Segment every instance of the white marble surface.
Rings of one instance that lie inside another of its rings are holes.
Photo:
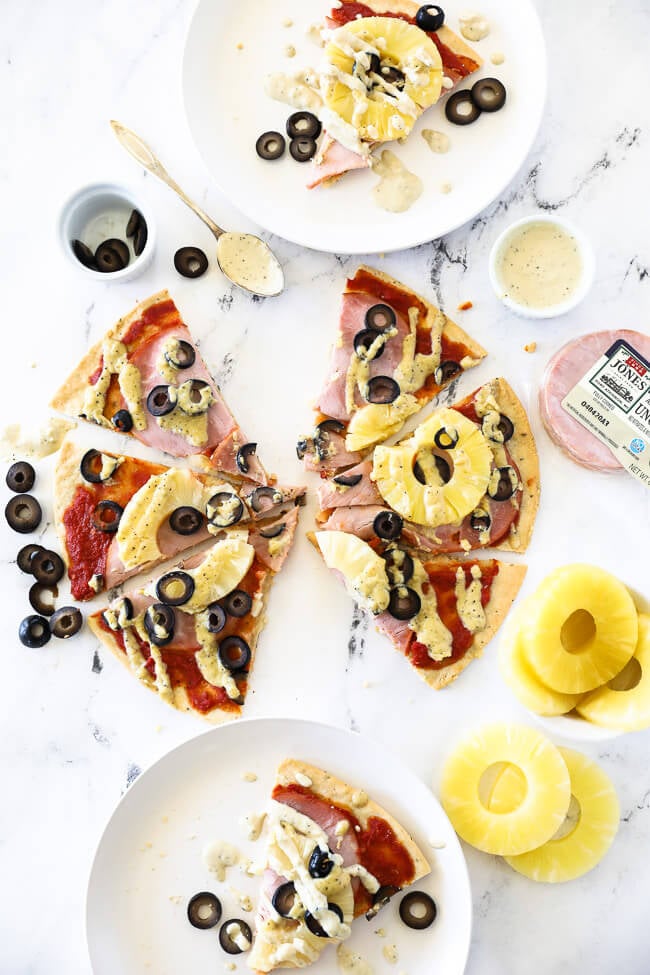
[[[309,404],[321,379],[343,279],[357,261],[300,250],[280,240],[272,242],[287,267],[288,292],[280,299],[256,303],[227,287],[215,266],[197,283],[178,279],[170,262],[176,247],[192,243],[211,251],[210,235],[163,186],[146,177],[116,144],[106,121],[115,116],[146,136],[185,188],[217,219],[236,227],[242,223],[213,186],[187,136],[180,93],[180,58],[193,3],[182,0],[32,3],[3,5],[1,82],[3,234],[0,243],[5,379],[0,392],[3,424],[20,419],[37,426],[58,379],[119,314],[159,287],[169,285],[244,428],[255,433],[268,467],[287,481],[302,479],[292,445],[309,422]],[[648,38],[650,11],[647,1],[574,0],[570,5],[546,2],[540,9],[549,45],[550,81],[547,116],[535,145],[515,182],[490,210],[443,241],[378,260],[378,264],[439,301],[450,314],[467,298],[475,303],[461,323],[491,351],[475,380],[504,372],[531,408],[541,450],[544,493],[524,592],[557,564],[583,558],[613,569],[647,598],[648,492],[625,476],[600,476],[577,469],[551,446],[539,426],[533,398],[545,361],[562,342],[586,330],[619,326],[648,329],[650,262],[648,243]],[[86,636],[38,651],[26,651],[15,638],[18,621],[27,613],[26,582],[10,562],[21,543],[2,523],[2,697],[0,747],[3,787],[0,805],[0,972],[15,975],[88,972],[83,920],[84,892],[93,848],[116,801],[142,768],[204,727],[191,718],[171,712],[139,687]],[[499,680],[493,644],[451,689],[433,695],[365,623],[301,537],[275,588],[247,708],[249,715],[296,715],[348,726],[387,742],[427,781],[434,781],[454,735],[474,722],[526,717]],[[474,893],[475,927],[467,975],[550,975],[582,968],[596,975],[644,975],[649,963],[647,851],[650,840],[649,733],[630,735],[584,749],[601,760],[620,792],[622,822],[614,848],[595,873],[557,889],[531,884],[498,860],[466,849]],[[561,321],[535,325],[506,314],[488,291],[486,261],[490,243],[508,221],[537,209],[565,213],[590,233],[599,268],[593,292],[579,309]],[[128,181],[158,216],[159,242],[154,266],[144,277],[124,286],[90,282],[62,260],[54,233],[58,206],[76,186],[99,177]],[[42,466],[40,494],[48,511],[46,465]],[[527,356],[521,347],[536,339],[537,354]],[[309,527],[313,502],[301,520]]]

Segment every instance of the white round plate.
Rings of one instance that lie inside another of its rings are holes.
[[[356,734],[315,723],[286,719],[257,719],[228,724],[198,736],[164,756],[132,785],[112,815],[101,839],[92,868],[87,898],[87,941],[94,975],[141,975],[145,972],[166,975],[221,971],[227,961],[235,960],[239,971],[248,971],[244,955],[232,960],[220,948],[216,929],[198,932],[186,920],[188,898],[200,890],[213,890],[222,900],[225,917],[253,918],[238,905],[233,888],[255,898],[260,879],[247,877],[238,867],[231,868],[223,885],[205,868],[201,853],[204,844],[217,839],[233,842],[245,856],[261,857],[261,843],[247,843],[239,822],[241,815],[264,808],[273,786],[276,767],[287,756],[312,762],[364,789],[396,816],[414,836],[432,864],[432,873],[416,886],[432,894],[440,910],[433,927],[421,932],[408,930],[399,920],[395,903],[383,909],[380,922],[355,921],[349,945],[383,969],[381,947],[396,942],[400,953],[399,969],[414,975],[430,975],[433,969],[448,975],[463,975],[468,953],[471,929],[471,897],[465,860],[453,829],[431,791],[387,750]],[[319,975],[337,972],[335,953],[329,950],[310,970]],[[388,932],[386,941],[373,933],[380,925]],[[242,779],[246,771],[258,775],[253,784]],[[430,840],[445,846],[432,850]]]
[[[532,0],[484,0],[480,7],[491,23],[490,36],[473,46],[485,62],[483,68],[459,86],[466,88],[479,77],[496,76],[505,83],[508,93],[506,106],[499,113],[484,114],[472,125],[461,127],[447,123],[441,102],[423,114],[404,145],[388,146],[426,185],[422,195],[409,211],[397,215],[377,208],[371,192],[378,179],[368,170],[349,174],[332,186],[306,190],[309,165],[296,163],[287,152],[278,162],[261,161],[254,147],[259,134],[269,130],[283,131],[292,108],[272,100],[264,91],[264,80],[271,72],[289,72],[318,62],[322,52],[306,35],[306,28],[322,21],[332,8],[333,0],[274,0],[273,4],[250,0],[199,0],[186,42],[183,67],[184,100],[190,130],[209,171],[226,197],[252,220],[278,235],[306,247],[337,253],[372,253],[399,250],[438,238],[470,220],[498,196],[517,173],[531,147],[542,117],[546,91],[546,59],[544,39]],[[420,135],[423,128],[433,128],[449,134],[452,149],[444,155],[433,153]],[[464,0],[449,0],[444,5],[449,26],[458,33],[458,13],[464,9]],[[506,62],[496,67],[489,59],[495,52],[503,52]],[[288,44],[296,47],[297,55],[289,60],[284,53]],[[451,192],[443,193],[443,184],[451,184]]]

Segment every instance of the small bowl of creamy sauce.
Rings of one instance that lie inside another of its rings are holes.
[[[593,251],[588,240],[576,227],[560,218],[544,215],[535,215],[518,221],[508,227],[495,241],[490,255],[489,268],[491,283],[497,297],[512,311],[529,318],[549,318],[561,315],[574,308],[586,295],[593,282],[595,267]]]

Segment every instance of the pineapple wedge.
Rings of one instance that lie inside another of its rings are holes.
[[[357,603],[374,614],[381,612],[387,608],[390,596],[389,591],[390,585],[386,570],[386,562],[367,543],[356,536],[340,531],[325,531],[315,533],[315,538],[327,566],[338,571],[343,577],[349,593]]]
[[[650,615],[639,614],[638,619],[639,633],[637,646],[634,655],[622,672],[605,685],[584,698],[577,710],[582,717],[595,724],[624,731],[642,730],[650,726]],[[634,678],[638,678],[638,682],[634,683]]]
[[[568,770],[558,750],[540,733],[528,727],[508,724],[497,724],[474,731],[463,740],[448,760],[443,771],[441,790],[442,804],[455,830],[464,840],[484,852],[503,855],[517,855],[539,847],[553,836],[564,821],[570,800],[570,783]],[[491,811],[481,798],[481,779],[496,763],[507,763],[516,767],[526,779],[526,790],[522,802],[510,811],[498,813]]]

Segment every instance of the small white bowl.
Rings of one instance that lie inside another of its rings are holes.
[[[595,274],[595,261],[593,249],[587,237],[574,225],[565,219],[545,214],[535,214],[510,224],[497,238],[491,250],[489,260],[489,274],[492,287],[496,295],[503,304],[518,315],[533,319],[545,319],[563,315],[578,305],[585,297],[592,285]],[[582,259],[582,275],[579,283],[572,295],[565,301],[558,304],[542,308],[533,308],[522,305],[504,293],[504,287],[497,270],[500,259],[515,233],[525,227],[537,223],[547,223],[556,225],[576,240]]]
[[[103,283],[131,280],[140,274],[150,264],[155,250],[156,230],[151,213],[147,211],[131,189],[121,184],[105,182],[87,185],[74,193],[64,204],[59,215],[58,229],[61,246],[67,257],[79,271]],[[121,270],[108,273],[97,271],[82,264],[75,255],[72,246],[72,240],[81,240],[94,252],[100,243],[108,238],[119,238],[128,245],[131,258],[128,265]],[[126,227],[132,209],[137,209],[145,219],[147,226],[147,241],[141,254],[136,256],[133,247],[133,239],[126,238]]]

